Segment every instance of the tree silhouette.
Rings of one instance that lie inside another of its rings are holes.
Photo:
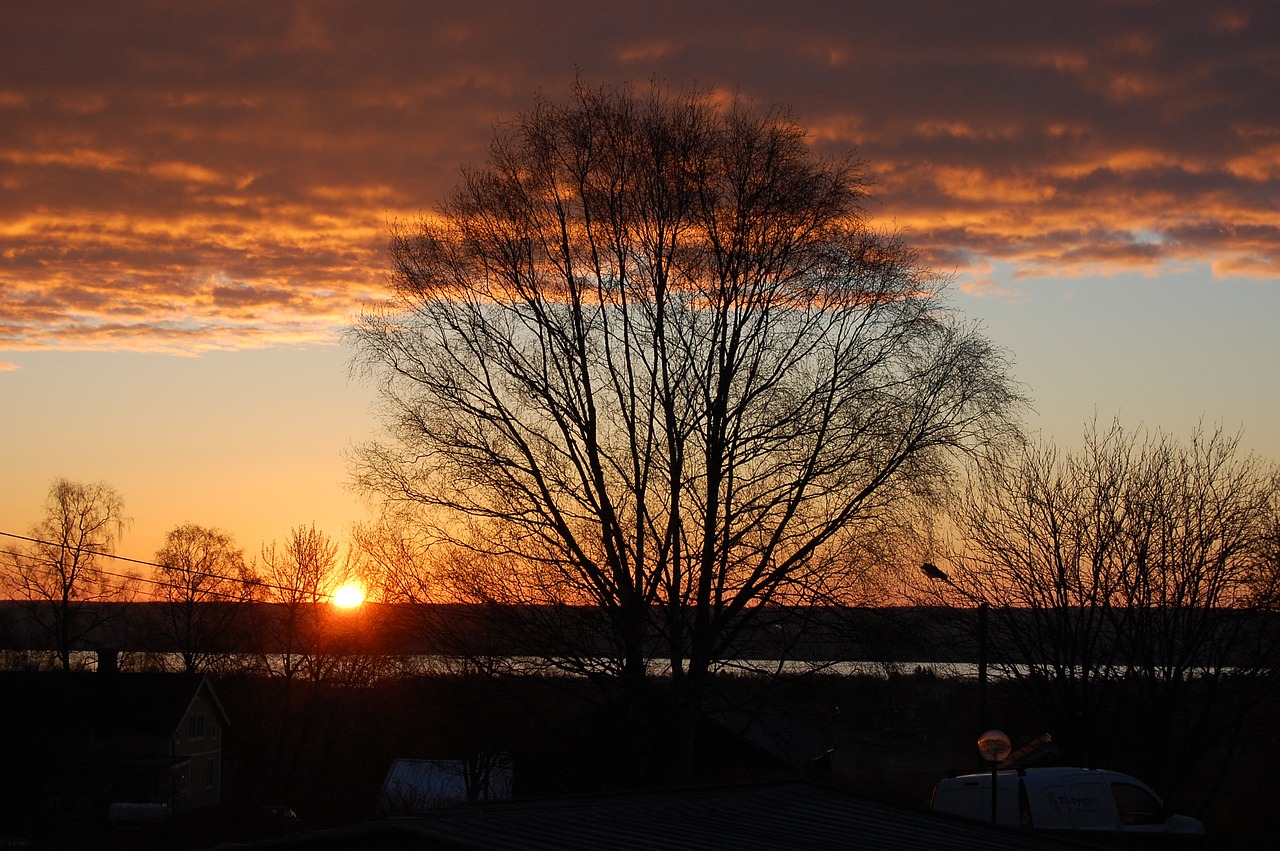
[[[961,549],[952,554],[954,587],[967,597],[991,602],[991,642],[1028,705],[1037,708],[1060,744],[1081,758],[1121,760],[1170,789],[1233,734],[1274,660],[1274,633],[1267,621],[1268,599],[1275,580],[1273,540],[1280,482],[1273,467],[1240,451],[1239,439],[1220,431],[1196,431],[1185,445],[1161,433],[1127,432],[1118,423],[1103,431],[1095,423],[1087,430],[1082,450],[1067,453],[1047,443],[1029,447],[1020,464],[1007,466],[982,479],[959,505],[957,515]]]
[[[168,603],[162,625],[165,636],[181,656],[183,669],[188,672],[204,671],[224,658],[232,645],[230,632],[243,614],[243,604],[252,594],[251,575],[241,550],[235,546],[232,536],[225,531],[192,524],[183,524],[168,532],[163,546],[156,554],[159,595]]]
[[[338,558],[338,545],[326,534],[312,526],[295,526],[282,546],[274,542],[262,547],[260,581],[256,586],[256,598],[272,605],[262,615],[264,650],[278,660],[280,672],[288,684],[301,674],[311,680],[319,680],[330,661],[324,642],[323,625],[328,601],[342,580]]]
[[[106,482],[82,483],[60,478],[52,481],[45,504],[44,517],[31,528],[32,541],[22,550],[9,555],[7,580],[15,597],[26,603],[33,622],[48,634],[54,646],[59,665],[65,672],[72,669],[72,651],[101,627],[105,615],[97,603],[128,598],[134,585],[131,575],[124,573],[111,577],[104,574],[99,560],[112,554],[129,520],[123,516],[124,502],[119,493]]]
[[[697,92],[675,95],[655,83],[645,92],[578,85],[564,105],[544,99],[496,134],[486,166],[467,173],[437,214],[393,232],[391,300],[365,316],[353,332],[369,374],[381,380],[384,418],[394,441],[362,449],[357,476],[365,489],[432,509],[437,537],[477,553],[476,572],[461,590],[473,599],[522,604],[545,638],[561,628],[565,642],[547,657],[620,679],[632,694],[644,692],[651,661],[663,661],[685,730],[699,709],[709,673],[762,602],[805,600],[806,588],[839,585],[840,560],[830,557],[894,504],[944,484],[953,454],[1000,447],[1016,434],[1008,415],[1019,401],[999,351],[946,308],[939,282],[896,237],[872,231],[862,218],[865,178],[855,159],[815,157],[801,128],[783,108],[757,109]],[[571,616],[568,605],[587,605],[605,625],[597,641],[577,643],[584,620]]]

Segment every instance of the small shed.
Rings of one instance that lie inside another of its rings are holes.
[[[431,810],[471,803],[509,800],[512,796],[514,772],[511,759],[505,753],[479,754],[471,759],[448,760],[436,759],[395,759],[388,771],[379,798],[379,809],[383,814],[398,816],[422,814]]]

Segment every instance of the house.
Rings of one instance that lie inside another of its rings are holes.
[[[157,673],[121,673],[108,664],[95,673],[31,672],[0,672],[0,813],[22,822],[54,818],[105,819],[113,803],[162,805],[172,814],[218,804],[222,794],[222,739],[230,722],[209,681],[201,675]]]

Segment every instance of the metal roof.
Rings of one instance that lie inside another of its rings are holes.
[[[882,851],[1024,849],[1028,851],[1089,847],[1062,837],[987,825],[933,812],[887,804],[814,784],[790,782],[773,784],[541,800],[469,806],[422,817],[391,820],[351,832],[339,831],[286,842],[294,847],[341,848],[416,848],[461,851],[594,851],[617,848],[659,851],[675,849],[734,849],[738,851],[789,849],[876,849]]]

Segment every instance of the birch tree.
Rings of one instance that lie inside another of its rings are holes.
[[[9,556],[8,582],[13,596],[25,602],[34,623],[51,638],[59,666],[66,672],[72,669],[72,652],[93,636],[105,617],[98,603],[127,599],[136,587],[135,579],[128,571],[104,571],[102,561],[112,555],[128,523],[121,495],[106,482],[85,483],[59,478],[52,482],[46,500],[43,517],[31,528],[29,545]]]

